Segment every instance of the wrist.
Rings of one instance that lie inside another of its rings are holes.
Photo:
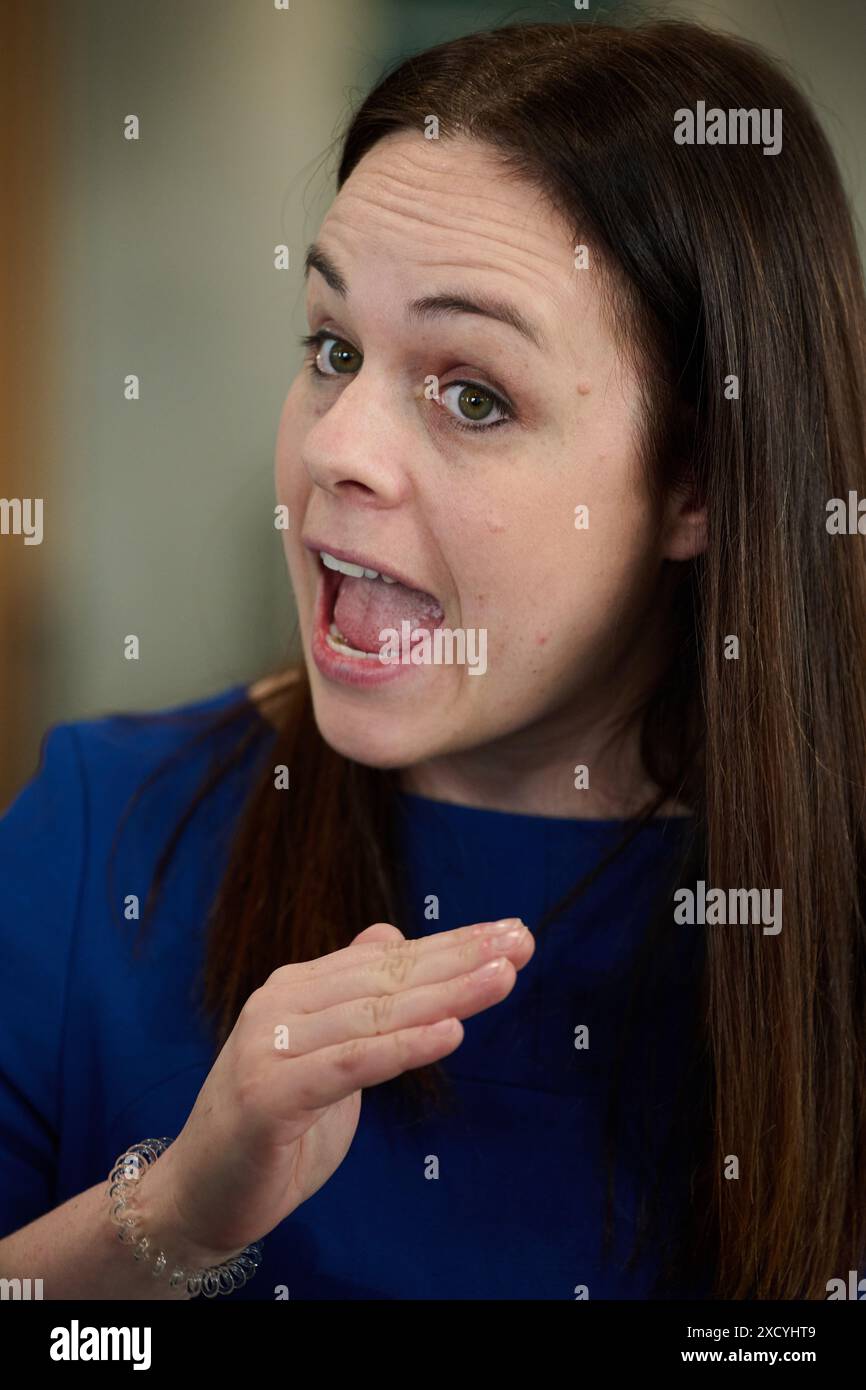
[[[217,1249],[207,1244],[190,1226],[179,1206],[174,1171],[175,1157],[168,1148],[148,1170],[146,1178],[135,1193],[135,1205],[130,1209],[139,1216],[142,1229],[148,1233],[150,1244],[165,1251],[168,1262],[187,1270],[200,1270],[214,1267],[233,1259],[242,1253],[244,1247],[229,1249]]]
[[[110,1175],[108,1193],[111,1203],[111,1219],[118,1226],[117,1239],[130,1246],[133,1257],[144,1264],[154,1279],[167,1279],[169,1290],[183,1296],[229,1294],[241,1287],[254,1275],[261,1261],[261,1245],[255,1242],[241,1250],[214,1251],[203,1241],[192,1234],[182,1215],[176,1193],[177,1172],[170,1158],[160,1165],[173,1141],[165,1138],[146,1140],[133,1146],[117,1159]]]

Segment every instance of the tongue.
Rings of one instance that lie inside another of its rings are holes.
[[[402,635],[401,623],[406,620],[411,624],[410,631],[422,628],[432,630],[440,624],[444,616],[443,611],[434,596],[398,583],[387,584],[381,579],[355,578],[343,575],[337,594],[334,610],[334,622],[349,645],[360,651],[377,652],[383,647],[378,634],[385,628],[394,629]]]

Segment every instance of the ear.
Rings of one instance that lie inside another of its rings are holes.
[[[708,537],[706,506],[697,495],[691,483],[672,488],[665,503],[662,526],[662,554],[664,558],[676,561],[684,561],[694,558],[706,549]]]

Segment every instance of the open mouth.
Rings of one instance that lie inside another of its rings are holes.
[[[390,633],[401,634],[403,623],[408,622],[410,633],[422,628],[431,632],[444,621],[444,611],[434,595],[408,586],[391,576],[339,559],[324,551],[318,551],[319,561],[323,571],[325,642],[336,653],[361,660],[378,661],[380,652]]]

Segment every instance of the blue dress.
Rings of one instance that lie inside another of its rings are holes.
[[[656,1239],[630,1263],[638,1204],[647,1174],[660,1173],[661,1227],[669,1233],[688,1212],[689,1151],[678,1142],[665,1149],[671,1125],[691,1104],[680,1093],[701,966],[701,933],[669,927],[665,949],[648,948],[650,904],[667,877],[687,822],[674,819],[649,825],[578,901],[538,932],[536,951],[507,1000],[464,1022],[464,1042],[442,1065],[449,1085],[445,1107],[411,1111],[392,1085],[365,1091],[358,1131],[346,1159],[324,1187],[264,1239],[264,1263],[235,1299],[532,1299],[704,1297],[706,1281],[657,1286],[662,1249]],[[215,1041],[191,1003],[203,956],[204,924],[249,778],[243,765],[210,796],[182,842],[142,954],[131,949],[139,924],[109,913],[109,858],[120,815],[134,791],[166,758],[186,745],[192,723],[243,695],[236,688],[182,710],[183,719],[114,717],[55,726],[46,736],[40,770],[0,822],[0,1238],[105,1178],[118,1154],[137,1140],[180,1132],[215,1056]],[[408,886],[408,934],[419,935],[519,914],[530,928],[613,843],[623,824],[486,811],[404,793],[399,796],[399,833]],[[112,888],[115,905],[135,894],[143,905],[159,849],[208,768],[203,746],[178,758],[139,805],[119,839]],[[608,1202],[607,1108],[614,1074],[620,1077],[621,1112],[614,1190]],[[663,961],[652,1002],[632,1007],[631,971],[642,976]],[[273,736],[251,703],[262,739]],[[613,1244],[602,1249],[606,1210]]]

